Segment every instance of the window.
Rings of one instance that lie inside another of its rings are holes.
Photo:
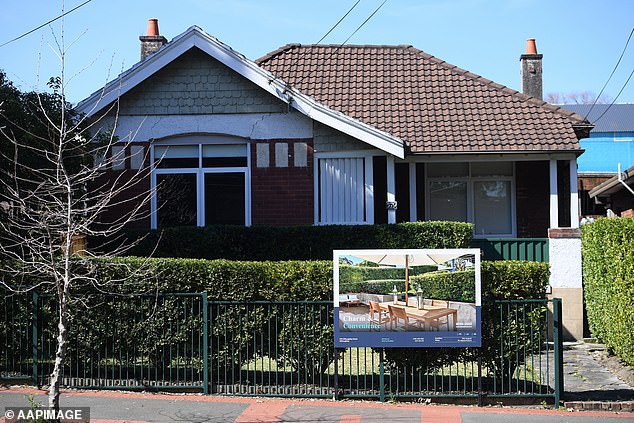
[[[514,179],[514,170],[512,162],[474,162],[472,163],[431,163],[427,165],[427,219],[432,220],[464,221],[474,223],[474,237],[497,236],[515,236]]]
[[[160,227],[223,224],[250,225],[250,191],[248,143],[235,143],[231,144],[215,143],[213,139],[206,143],[188,144],[186,139],[182,139],[171,140],[171,144],[159,144],[152,146],[152,161],[153,165],[152,186],[156,188],[156,194],[152,203],[152,228]]]

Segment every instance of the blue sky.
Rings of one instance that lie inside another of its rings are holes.
[[[349,44],[410,44],[448,62],[512,88],[519,89],[519,56],[524,50],[527,38],[536,38],[538,51],[544,55],[544,93],[556,92],[567,93],[589,91],[598,94],[611,72],[634,25],[634,0],[587,1],[583,0],[519,0],[496,1],[476,0],[388,0],[379,12],[350,40]],[[177,1],[119,0],[93,0],[65,18],[67,96],[72,103],[81,100],[139,60],[139,36],[145,33],[148,18],[158,18],[161,35],[171,39],[195,24],[250,58],[255,59],[287,43],[316,43],[357,0],[282,1],[242,0],[223,1],[181,0]],[[23,90],[46,89],[45,83],[50,76],[59,74],[59,62],[55,53],[55,43],[60,40],[60,20],[50,26],[0,48],[0,66],[12,81]],[[0,17],[0,44],[12,39],[60,14],[62,1],[52,0],[3,1]],[[331,44],[340,44],[381,4],[382,0],[362,0],[352,13],[323,42]],[[605,92],[614,98],[634,68],[634,36],[619,66]],[[617,101],[634,103],[634,76]],[[85,0],[65,0],[66,11],[80,4]]]

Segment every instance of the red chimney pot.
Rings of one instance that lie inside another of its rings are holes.
[[[526,49],[526,53],[524,54],[537,54],[537,52],[536,43],[534,38],[529,38],[528,40],[527,38]]]
[[[159,36],[158,19],[154,18],[152,18],[148,20],[147,32],[146,36]]]

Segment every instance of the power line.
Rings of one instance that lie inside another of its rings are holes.
[[[357,0],[357,1],[348,11],[328,32],[318,41],[314,44],[320,44],[337,26],[353,11],[360,2],[362,0]]]
[[[309,47],[308,51],[300,53],[296,59],[289,65],[289,69],[291,69],[298,63],[302,56],[308,53],[312,49],[315,44],[320,44],[339,24],[354,10],[361,0],[357,0],[357,2],[335,23],[333,27],[331,27],[329,31],[327,31],[325,35],[320,38],[317,42]]]
[[[87,4],[93,0],[86,0],[85,2],[66,12],[60,15],[55,18],[50,20],[43,24],[19,36],[4,43],[0,45],[0,48],[5,46],[22,38],[48,25],[51,23],[56,21],[78,9]]]
[[[373,18],[388,0],[384,0],[357,28],[353,31],[347,39],[340,44],[324,59],[324,64],[328,60],[343,46],[365,25]],[[311,74],[308,74],[295,83],[296,86],[300,84],[307,78],[311,76]]]
[[[344,45],[362,28],[368,21],[372,19],[372,18],[383,6],[388,0],[384,0],[374,11],[361,25],[359,25],[355,31],[339,46],[337,48],[333,53],[337,51],[338,49]]]
[[[584,117],[584,119],[587,119],[589,115],[595,106],[617,69],[623,57],[634,32],[634,27],[632,29],[627,40],[624,48],[616,64],[609,77],[594,101],[587,113]],[[628,80],[629,82],[629,77]],[[626,84],[627,86],[627,81]]]
[[[604,111],[593,123],[595,123],[599,121],[609,110],[615,103],[620,95],[626,87],[630,80],[634,74],[634,68],[619,92],[615,98],[611,103]]]

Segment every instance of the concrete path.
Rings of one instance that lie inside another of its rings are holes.
[[[582,409],[619,409],[620,404],[627,404],[634,401],[634,388],[616,376],[616,369],[607,367],[601,359],[605,355],[603,345],[580,342],[578,343],[566,344],[564,354],[565,406],[569,408]],[[624,367],[624,371],[631,370]]]
[[[228,422],[245,423],[288,422],[361,423],[407,423],[411,422],[432,423],[473,423],[477,422],[496,423],[587,423],[596,422],[617,423],[634,422],[634,412],[575,412],[538,409],[431,405],[404,403],[397,404],[357,401],[344,401],[310,400],[205,396],[196,394],[178,395],[100,391],[65,391],[60,399],[63,407],[90,407],[91,422],[101,423],[182,422]],[[6,407],[25,407],[29,405],[28,395],[34,395],[36,401],[45,403],[45,392],[29,388],[0,388],[0,409],[3,413]],[[0,417],[0,422],[4,423],[5,419]]]

